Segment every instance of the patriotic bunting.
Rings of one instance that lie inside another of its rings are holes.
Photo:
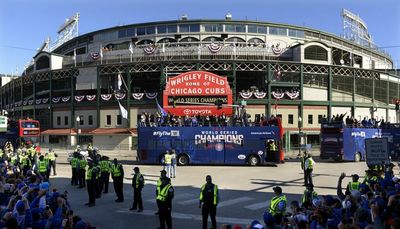
[[[101,96],[102,100],[107,101],[109,101],[111,99],[112,95],[113,94],[102,94]]]
[[[146,97],[149,99],[155,99],[157,97],[158,93],[146,93]]]
[[[62,102],[68,102],[70,100],[71,96],[65,96],[67,97],[62,97]]]
[[[147,46],[143,48],[144,52],[148,55],[150,55],[154,54],[156,50],[156,46],[152,44],[151,44],[147,45]]]
[[[125,98],[126,94],[124,93],[116,93],[114,94],[116,99],[119,100],[121,100]]]
[[[222,44],[218,44],[212,43],[207,46],[210,52],[214,54],[220,51],[223,47],[223,45]]]
[[[245,99],[249,99],[252,95],[254,93],[250,92],[241,92],[239,93],[241,97]]]
[[[132,97],[137,100],[139,100],[143,98],[144,94],[145,93],[132,93]]]
[[[97,95],[86,95],[86,99],[89,101],[91,101],[95,100],[96,96]]]
[[[61,97],[53,97],[52,100],[53,103],[57,103],[60,102]]]
[[[254,92],[254,96],[258,99],[262,99],[265,98],[265,97],[267,93],[265,92]]]

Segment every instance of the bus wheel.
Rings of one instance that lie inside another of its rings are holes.
[[[177,159],[178,165],[183,166],[185,166],[189,164],[189,159],[187,155],[186,154],[182,154],[178,156],[178,161]]]
[[[259,158],[258,157],[254,155],[250,155],[248,159],[248,161],[249,165],[254,166],[258,165],[260,162]]]
[[[357,162],[361,161],[361,154],[360,153],[356,153],[354,159],[355,162]]]

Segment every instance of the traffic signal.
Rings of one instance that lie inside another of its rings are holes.
[[[217,106],[217,109],[222,109],[223,101],[220,99],[216,99],[218,100],[215,100],[214,104]]]

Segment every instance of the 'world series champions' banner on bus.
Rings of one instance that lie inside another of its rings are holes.
[[[164,109],[172,114],[180,116],[190,115],[188,116],[199,115],[205,116],[212,115],[220,115],[224,113],[227,115],[232,115],[232,91],[226,77],[222,77],[212,73],[204,71],[191,71],[168,79],[163,95],[163,101]],[[216,104],[218,100],[222,105],[219,110]]]

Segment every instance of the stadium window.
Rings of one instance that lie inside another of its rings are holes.
[[[84,125],[84,116],[80,115],[79,117],[80,117],[79,125]]]
[[[94,116],[90,115],[88,117],[88,125],[93,125],[93,117]]]
[[[295,30],[289,29],[288,32],[289,36],[292,37],[296,37],[297,35],[297,30]]]
[[[313,116],[314,115],[310,114],[308,116],[308,124],[313,124]]]
[[[269,27],[269,34],[273,35],[277,35],[278,33],[278,28],[274,27]]]
[[[204,27],[204,31],[207,32],[223,32],[223,25],[221,24],[207,24],[203,25]]]
[[[59,116],[57,116],[57,125],[61,125],[61,117]]]
[[[177,25],[168,25],[167,29],[167,33],[177,33]]]
[[[138,36],[143,35],[145,35],[146,32],[144,27],[140,27],[142,28],[137,28],[137,34]]]
[[[250,33],[257,33],[257,26],[255,25],[248,25],[247,32]]]
[[[257,28],[257,32],[263,34],[267,34],[268,32],[267,27],[265,26],[258,26]]]
[[[117,115],[117,125],[122,125],[122,115]]]
[[[123,29],[125,30],[119,30],[118,32],[118,36],[119,38],[123,38],[127,36],[127,30]]]
[[[233,25],[225,25],[225,32],[235,32],[235,26]]]
[[[323,115],[318,115],[318,124],[321,124],[322,122]]]
[[[245,25],[235,25],[235,32],[236,32],[240,33],[245,32]]]
[[[305,36],[304,31],[297,31],[297,37],[302,38],[306,37]]]
[[[157,26],[157,32],[158,34],[162,34],[167,33],[167,26],[165,25],[160,25],[162,26]]]
[[[69,117],[68,116],[64,116],[64,125],[67,125],[65,126],[69,125]]]
[[[127,37],[135,36],[135,29],[133,28],[128,28],[126,33]]]
[[[287,29],[283,28],[278,28],[277,32],[278,30],[278,35],[287,36]]]
[[[316,45],[311,45],[313,46],[306,47],[304,51],[304,58],[307,59],[312,60],[316,60],[327,61],[328,59],[328,51],[321,47]]]
[[[111,115],[106,115],[106,125],[111,125]]]
[[[294,124],[294,119],[293,116],[294,118],[293,114],[289,114],[288,117],[288,124]]]
[[[198,24],[191,24],[189,27],[190,32],[200,32],[200,25]]]
[[[189,32],[189,25],[179,25],[179,32],[181,33],[185,32]]]
[[[155,27],[153,26],[149,27],[146,27],[146,34],[155,34]]]

